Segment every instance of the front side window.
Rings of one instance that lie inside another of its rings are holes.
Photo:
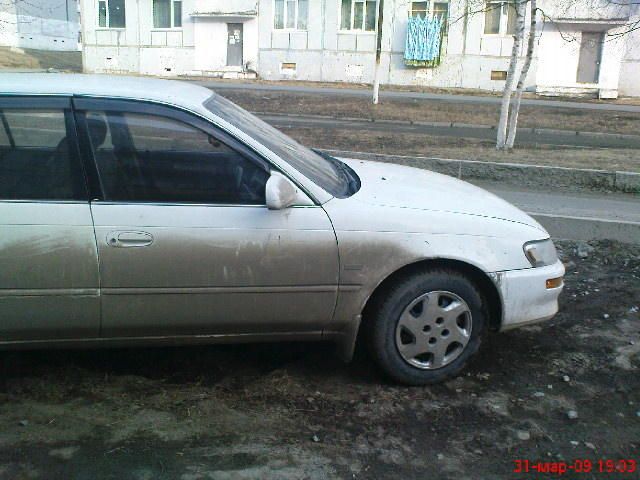
[[[182,1],[168,0],[153,0],[153,20],[154,28],[180,28],[182,25]]]
[[[307,178],[335,197],[345,198],[356,192],[359,187],[358,179],[351,170],[341,162],[328,156],[319,154],[312,150],[305,147],[275,128],[228,100],[214,93],[204,104],[208,110],[262,145],[286,162]]]
[[[44,110],[2,109],[0,113],[0,175],[0,199],[8,200],[71,200],[82,199],[86,197],[82,172],[73,153],[71,144],[67,138],[65,115],[63,110]]]
[[[269,173],[259,165],[207,133],[186,123],[166,117],[147,114],[120,112],[87,112],[85,116],[91,145],[106,201],[220,204],[265,205],[265,188]]]
[[[98,0],[98,21],[99,27],[110,28],[125,28],[125,0]]]
[[[289,29],[306,30],[307,28],[308,12],[308,0],[274,0],[274,29]]]
[[[484,34],[494,34],[511,35],[515,34],[517,22],[517,15],[515,3],[512,1],[492,1],[486,2],[485,13],[485,21]]]
[[[377,0],[341,0],[341,15],[340,26],[341,30],[349,30],[372,31],[376,31],[377,16],[378,10]]]

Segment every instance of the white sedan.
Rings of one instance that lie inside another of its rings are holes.
[[[343,358],[351,359],[357,338],[362,335],[380,369],[394,380],[408,384],[427,384],[454,376],[473,358],[485,334],[549,319],[556,313],[565,270],[545,229],[525,213],[484,190],[446,176],[402,166],[336,158],[305,148],[244,110],[204,88],[184,83],[142,78],[44,74],[2,74],[0,84],[0,347],[9,348],[140,345],[295,340],[333,340]]]

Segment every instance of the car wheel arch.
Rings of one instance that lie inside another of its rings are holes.
[[[362,310],[362,319],[357,334],[359,338],[368,331],[366,320],[372,316],[368,313],[377,305],[391,286],[411,276],[422,273],[431,269],[445,269],[465,275],[474,283],[483,296],[487,303],[489,326],[490,331],[499,331],[502,322],[503,302],[498,288],[488,274],[476,266],[464,261],[444,258],[426,259],[405,265],[386,276],[373,290],[367,299]]]

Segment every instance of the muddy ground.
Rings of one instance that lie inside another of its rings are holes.
[[[513,474],[514,460],[634,459],[640,462],[640,247],[604,242],[583,244],[558,242],[568,271],[560,314],[551,322],[489,337],[466,374],[445,384],[424,388],[398,387],[381,378],[362,351],[352,365],[344,365],[333,356],[331,346],[310,344],[251,345],[214,347],[0,353],[0,479],[273,479],[378,478],[437,479],[548,478],[532,474]],[[588,474],[564,475],[568,478],[637,478],[637,475]]]

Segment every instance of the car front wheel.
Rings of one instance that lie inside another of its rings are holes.
[[[455,271],[437,269],[424,272],[405,279],[392,286],[373,309],[369,346],[373,356],[384,373],[397,382],[413,385],[423,385],[439,382],[458,374],[478,350],[485,330],[485,313],[482,296],[472,281],[462,274]]]

